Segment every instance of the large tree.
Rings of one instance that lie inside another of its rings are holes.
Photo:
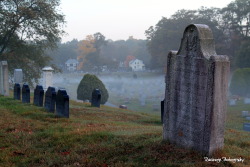
[[[65,22],[64,15],[60,13],[58,7],[60,4],[60,0],[0,0],[0,7],[0,60],[7,60],[9,63],[10,70],[12,73],[14,68],[22,68],[24,72],[24,78],[25,82],[29,82],[31,84],[38,81],[40,77],[41,68],[48,64],[50,59],[45,54],[45,49],[52,49],[56,47],[56,43],[60,40],[60,36],[65,32],[62,29]]]

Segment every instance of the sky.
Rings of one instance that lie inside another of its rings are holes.
[[[99,32],[103,34],[107,39],[118,40],[127,40],[131,35],[136,39],[146,39],[145,32],[150,26],[154,26],[160,21],[162,17],[169,17],[177,11],[181,9],[197,9],[202,6],[209,7],[216,7],[221,8],[227,6],[232,0],[171,0],[61,0],[60,11],[65,15],[66,23],[64,29],[68,35],[62,37],[62,42],[70,41],[74,39],[83,40],[88,35],[93,34]]]

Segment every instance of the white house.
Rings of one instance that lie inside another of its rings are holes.
[[[132,71],[141,71],[145,70],[145,66],[142,60],[136,59],[132,60],[129,62],[129,67],[133,68],[132,69]]]
[[[68,71],[76,71],[77,69],[77,67],[79,62],[75,59],[69,59],[65,62],[66,68]]]

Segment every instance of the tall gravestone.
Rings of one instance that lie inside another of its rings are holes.
[[[9,96],[9,76],[8,65],[7,61],[1,61],[0,64],[0,94],[5,96]]]
[[[41,85],[37,85],[34,91],[34,102],[33,100],[34,104],[34,105],[42,107],[43,106],[44,92],[43,87]]]
[[[45,94],[45,102],[44,106],[47,111],[50,112],[54,113],[55,112],[56,96],[56,91],[54,87],[48,87],[48,88]]]
[[[91,106],[95,107],[99,107],[100,109],[101,97],[101,91],[98,89],[94,89],[92,93]]]
[[[69,96],[67,94],[66,90],[60,89],[59,89],[56,96],[56,116],[61,117],[69,118]]]
[[[224,130],[225,116],[227,104],[227,94],[229,70],[230,63],[228,57],[223,55],[216,55],[212,33],[209,27],[205,25],[196,24],[192,24],[187,26],[184,32],[179,51],[172,51],[168,54],[167,61],[167,72],[165,80],[166,81],[165,102],[163,117],[163,138],[171,143],[188,148],[191,148],[200,151],[204,154],[211,155],[214,151],[223,147],[224,143]]]
[[[45,89],[46,91],[49,86],[53,86],[53,73],[54,69],[50,67],[45,67],[42,69],[43,73],[43,85],[44,91]]]
[[[15,69],[14,72],[14,83],[19,83],[20,85],[23,81],[23,73],[22,69]]]
[[[19,83],[15,83],[14,88],[14,99],[17,100],[21,100],[21,87]]]
[[[28,85],[29,84],[23,84],[22,89],[22,102],[25,103],[30,103],[30,89]]]

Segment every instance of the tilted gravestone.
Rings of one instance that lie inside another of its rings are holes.
[[[60,89],[59,89],[56,96],[56,116],[60,117],[64,117],[69,118],[69,96],[67,94],[66,90]]]
[[[22,102],[25,103],[30,103],[30,89],[28,85],[27,84],[23,84],[22,89]]]
[[[47,111],[50,112],[54,113],[55,112],[56,96],[56,91],[54,87],[48,87],[48,88],[45,94],[45,101],[44,106]]]
[[[21,100],[21,87],[19,83],[15,83],[14,88],[14,99],[19,100]]]
[[[95,107],[99,107],[100,109],[101,97],[101,91],[98,89],[94,89],[92,93],[91,106]]]
[[[201,153],[211,155],[216,150],[222,148],[224,144],[224,132],[225,116],[227,104],[227,95],[228,83],[229,67],[230,63],[228,57],[223,55],[216,55],[214,47],[214,42],[212,33],[209,27],[205,25],[193,24],[188,26],[187,26],[184,32],[179,51],[172,51],[168,54],[167,61],[166,87],[165,102],[163,118],[163,138],[171,143],[188,148],[191,148],[203,152]]]
[[[14,72],[14,83],[20,83],[20,85],[23,81],[23,73],[22,69],[15,69]]]
[[[34,105],[39,106],[43,107],[41,106],[43,106],[44,92],[43,87],[41,85],[37,85],[34,91]]]

